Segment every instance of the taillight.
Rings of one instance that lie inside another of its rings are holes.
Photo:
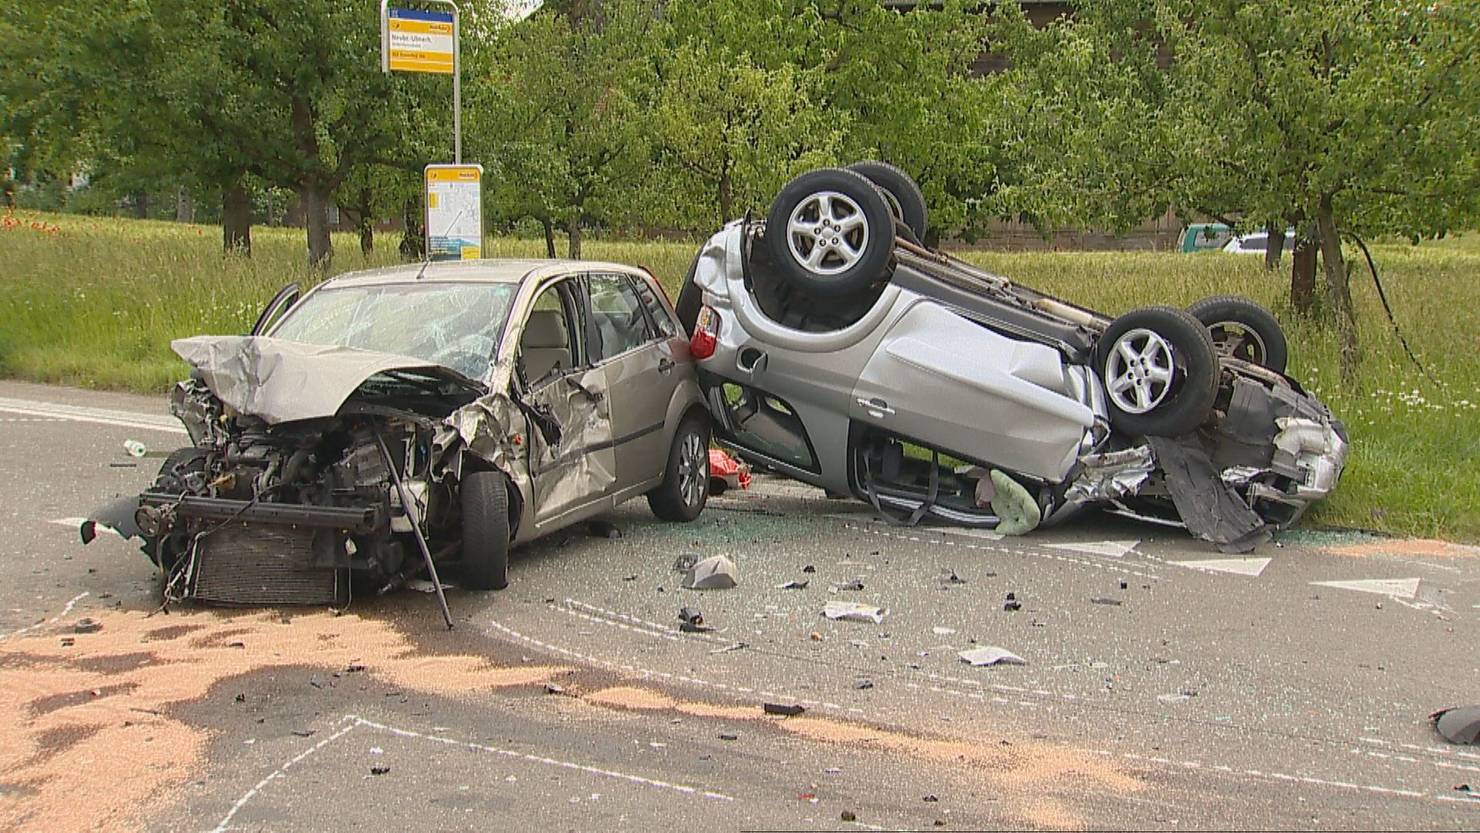
[[[714,355],[717,345],[717,340],[720,324],[720,317],[717,311],[706,305],[701,308],[690,341],[690,350],[692,357],[696,360],[702,360],[707,359]]]

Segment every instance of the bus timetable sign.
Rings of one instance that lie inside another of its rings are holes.
[[[399,71],[441,74],[455,73],[456,49],[456,25],[454,12],[426,11],[408,9],[386,8],[383,23],[383,70],[388,71]]]

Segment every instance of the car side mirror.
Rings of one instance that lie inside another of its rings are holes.
[[[300,286],[295,282],[287,285],[278,291],[264,308],[248,334],[255,337],[261,335],[281,318],[281,317],[300,297]]]

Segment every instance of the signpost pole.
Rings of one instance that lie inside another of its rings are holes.
[[[453,70],[453,120],[454,142],[454,164],[462,164],[461,118],[460,63],[460,13],[456,3],[446,0],[453,10],[453,27],[454,47]]]

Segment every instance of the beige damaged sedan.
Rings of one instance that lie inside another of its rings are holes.
[[[707,502],[710,425],[686,339],[669,300],[649,272],[611,263],[491,260],[406,266],[348,274],[326,281],[299,299],[296,285],[287,288],[266,308],[250,336],[182,338],[171,346],[194,370],[175,390],[171,408],[189,430],[193,445],[171,454],[150,489],[101,509],[83,528],[87,540],[95,521],[144,540],[144,551],[166,576],[166,597],[230,603],[343,603],[353,576],[375,590],[393,586],[445,562],[460,561],[465,583],[480,590],[505,587],[510,547],[596,515],[630,498],[645,495],[654,513],[667,521],[691,521]]]

